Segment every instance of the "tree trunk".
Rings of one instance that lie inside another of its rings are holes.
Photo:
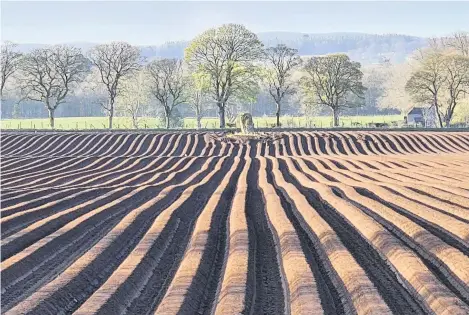
[[[165,117],[166,129],[169,129],[170,127],[170,113],[169,113],[165,111]]]
[[[276,114],[276,126],[279,127],[280,127],[280,103],[278,102],[276,102],[277,107]]]
[[[334,127],[339,127],[339,110],[337,108],[333,108],[333,119]]]
[[[108,115],[109,123],[109,129],[112,129],[113,123],[113,114],[112,116],[111,112],[109,112],[109,117]]]
[[[220,127],[221,129],[225,128],[225,110],[224,106],[221,105],[221,103],[218,103],[217,106],[219,107],[219,111]]]
[[[201,118],[199,114],[196,118],[197,122],[197,128],[198,130],[202,128],[201,123]]]
[[[445,119],[445,127],[448,128],[450,127],[451,119],[452,118],[448,117]]]
[[[113,127],[113,122],[114,108],[112,103],[109,110],[109,129],[112,129]]]
[[[6,81],[4,80],[1,81],[0,90],[0,100],[4,101],[3,100],[3,92],[4,86]]]
[[[445,119],[445,125],[447,129],[448,127],[449,129],[450,125],[454,111],[454,107],[455,108],[457,104],[456,103],[456,99],[453,97],[452,101],[447,110],[447,113]]]
[[[49,116],[50,125],[53,130],[55,127],[54,113],[55,109],[51,108],[48,108]]]
[[[200,109],[197,105],[196,110],[196,123],[197,123],[196,127],[198,130],[201,129],[201,116]]]
[[[435,111],[437,115],[440,127],[441,128],[443,128],[443,124],[440,112],[439,110],[437,97],[435,94],[434,97],[433,106],[435,107]]]
[[[440,127],[441,128],[443,128],[443,123],[440,112],[439,111],[438,107],[436,107],[436,111]]]
[[[135,113],[134,115],[133,113],[132,117],[132,121],[134,129],[138,129],[138,119]]]

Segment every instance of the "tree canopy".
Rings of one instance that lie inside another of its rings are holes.
[[[66,98],[77,84],[82,81],[88,68],[86,59],[82,54],[80,49],[69,46],[53,46],[53,47],[35,50],[24,56],[21,66],[21,77],[20,82],[27,98],[31,100],[43,103],[48,110],[49,114],[51,128],[54,128],[54,113],[58,106],[66,101]]]
[[[435,45],[419,53],[418,63],[406,85],[406,89],[415,102],[435,108],[437,115],[440,127],[449,126],[454,115],[455,110],[462,100],[469,92],[469,58],[464,55],[445,50],[445,49]]]
[[[3,99],[4,91],[6,84],[9,79],[14,73],[18,71],[23,54],[17,51],[15,48],[17,45],[11,42],[6,42],[1,45],[0,62],[0,98]]]
[[[266,72],[264,77],[267,84],[269,93],[273,99],[277,108],[276,113],[277,123],[276,121],[277,126],[280,126],[280,113],[282,101],[285,97],[294,93],[295,91],[295,84],[291,79],[294,70],[301,64],[301,60],[296,49],[290,48],[283,44],[279,44],[279,45],[265,49],[264,57],[266,61]]]
[[[142,60],[139,49],[136,47],[124,42],[110,42],[112,43],[95,46],[89,53],[89,57],[99,74],[99,83],[105,86],[108,98],[107,103],[102,103],[103,108],[107,111],[109,119],[109,128],[112,129],[112,121],[114,114],[114,105],[120,90],[118,89],[122,79],[136,71],[141,67]]]
[[[303,77],[302,84],[305,92],[308,96],[311,104],[329,107],[333,112],[334,126],[339,126],[339,115],[342,108],[361,106],[364,99],[364,93],[366,89],[362,83],[363,74],[360,69],[360,63],[351,61],[347,55],[343,54],[333,54],[331,55],[313,57],[307,60],[305,64],[304,69],[307,75]]]
[[[183,75],[182,60],[174,59],[163,59],[159,60],[156,60],[147,65],[147,70],[149,74],[149,80],[150,92],[161,106],[163,107],[166,121],[166,128],[170,128],[170,120],[172,112],[175,107],[187,101],[187,82]]]
[[[244,80],[253,74],[251,70],[255,62],[261,58],[263,45],[254,33],[248,30],[245,26],[238,24],[227,24],[217,28],[213,28],[206,31],[194,39],[185,50],[185,58],[191,68],[195,71],[199,71],[207,74],[210,79],[210,93],[219,109],[220,127],[225,128],[225,107],[229,99],[237,90],[241,88]]]

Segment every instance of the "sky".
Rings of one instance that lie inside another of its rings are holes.
[[[306,33],[355,32],[382,34],[405,34],[426,37],[446,35],[456,31],[469,31],[469,1],[416,1],[412,2],[396,1],[245,1],[211,1],[207,2],[189,1],[7,1],[1,0],[1,41],[9,40],[19,43],[33,43],[50,44],[80,42],[102,43],[116,40],[125,41],[137,45],[155,45],[170,41],[189,40],[206,29],[228,23],[241,23],[256,33],[272,31],[301,32]]]

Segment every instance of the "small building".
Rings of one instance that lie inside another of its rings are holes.
[[[436,127],[436,114],[434,106],[423,106],[419,107],[413,106],[408,111],[404,118],[406,125],[410,125],[433,128]]]

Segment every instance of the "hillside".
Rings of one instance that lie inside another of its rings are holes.
[[[378,62],[384,57],[388,58],[394,63],[402,63],[415,49],[423,47],[426,42],[425,38],[404,35],[392,34],[383,35],[358,33],[339,33],[311,34],[287,32],[267,32],[257,34],[266,46],[276,45],[278,43],[284,43],[299,50],[300,55],[315,55],[342,52],[346,53],[354,60],[359,61],[364,64],[374,63]],[[189,41],[181,41],[179,42],[169,42],[164,44],[153,46],[141,46],[142,54],[146,57],[150,59],[157,57],[174,58],[183,58],[184,50]],[[44,46],[40,44],[19,44],[19,50],[25,52]],[[85,42],[70,43],[81,48],[85,51],[89,50],[94,44]]]

